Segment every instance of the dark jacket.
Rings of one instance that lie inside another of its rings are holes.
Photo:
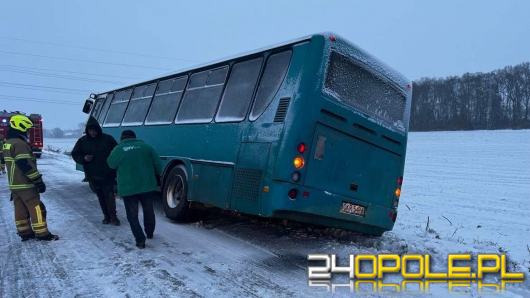
[[[83,166],[86,177],[90,182],[105,182],[114,183],[116,175],[114,170],[108,167],[106,160],[117,143],[113,137],[107,134],[103,133],[101,127],[96,119],[91,116],[87,122],[85,132],[86,134],[77,141],[72,151],[72,157],[75,161]],[[98,133],[97,137],[93,138],[87,133],[89,128],[95,129]],[[84,157],[87,155],[93,155],[93,160],[89,162],[84,161]]]
[[[152,147],[140,140],[136,139],[125,139],[113,150],[107,161],[111,168],[117,169],[117,176],[118,195],[122,196],[129,196],[158,190],[157,180],[157,176],[160,176],[162,170],[160,158],[158,154]]]

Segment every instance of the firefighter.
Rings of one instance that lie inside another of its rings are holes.
[[[107,160],[108,165],[112,168],[117,170],[118,185],[118,194],[123,197],[127,218],[136,241],[136,246],[141,249],[145,248],[146,237],[152,240],[155,227],[155,223],[154,200],[157,196],[158,186],[160,180],[161,168],[161,161],[159,155],[152,147],[140,140],[136,139],[135,133],[131,130],[126,130],[122,132],[120,144],[113,150]],[[140,203],[142,206],[145,235],[139,222],[138,215]]]
[[[3,136],[0,136],[0,173],[2,174],[6,174],[5,167],[5,161],[2,148],[5,141]]]
[[[72,158],[78,163],[83,165],[85,176],[98,198],[101,209],[104,217],[102,221],[103,224],[110,224],[119,226],[120,222],[116,214],[116,200],[114,192],[116,172],[107,166],[106,160],[111,152],[117,144],[114,138],[107,134],[103,133],[102,129],[98,122],[94,117],[90,117],[87,122],[84,136],[77,141],[71,153]]]
[[[7,139],[3,146],[4,158],[7,164],[8,180],[9,187],[11,191],[11,198],[14,204],[15,212],[15,221],[18,234],[23,242],[36,237],[39,240],[54,241],[60,238],[56,235],[50,233],[47,227],[46,216],[46,209],[40,198],[39,194],[45,192],[46,187],[37,168],[36,160],[32,152],[31,147],[27,141],[27,132],[33,125],[32,121],[24,115],[16,114],[10,118],[10,126],[7,135]]]

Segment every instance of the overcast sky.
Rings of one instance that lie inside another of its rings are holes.
[[[1,1],[0,8],[0,110],[6,109],[43,114],[46,127],[74,127],[87,118],[79,111],[89,92],[103,91],[179,69],[262,47],[316,32],[332,31],[352,41],[413,80],[423,77],[437,77],[492,70],[530,60],[530,1],[446,1],[335,1],[331,0],[313,1],[248,1],[134,1],[130,0],[96,1],[53,0],[39,1]]]

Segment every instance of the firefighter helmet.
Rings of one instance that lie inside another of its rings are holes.
[[[13,115],[10,119],[10,127],[18,131],[25,133],[31,128],[33,127],[33,123],[32,122],[27,116],[20,114],[15,114],[17,115]]]

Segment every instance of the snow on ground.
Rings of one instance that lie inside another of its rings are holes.
[[[293,224],[286,226],[270,221],[213,211],[206,213],[200,223],[176,224],[166,220],[159,208],[155,240],[148,242],[147,250],[137,250],[125,218],[123,204],[117,204],[123,225],[119,227],[101,225],[97,199],[81,181],[83,177],[66,155],[47,152],[38,163],[49,187],[42,200],[48,205],[50,229],[63,238],[55,243],[19,242],[15,232],[12,207],[9,202],[5,178],[0,180],[0,297],[54,296],[123,297],[181,296],[186,297],[215,296],[258,296],[283,297],[330,296],[324,288],[307,287],[307,253],[335,253],[344,259],[348,254],[371,253],[428,253],[432,255],[435,271],[445,270],[447,254],[460,252],[481,253],[507,253],[510,260],[510,270],[530,273],[530,220],[530,130],[516,131],[439,132],[410,134],[404,184],[397,223],[393,230],[378,238],[333,231]],[[526,281],[520,285],[508,285],[502,296],[517,297],[530,297],[530,283]],[[46,140],[49,145],[69,152],[75,141],[71,139]],[[447,297],[447,285],[431,286],[429,295]],[[498,293],[480,292],[475,288],[457,290],[460,295],[478,296]],[[348,296],[350,290],[338,288],[335,295]],[[421,291],[401,293],[417,297]],[[381,296],[393,295],[392,291],[375,294]]]
[[[77,138],[45,138],[44,150],[49,151],[60,151],[60,153],[67,152],[71,152],[77,140]]]

